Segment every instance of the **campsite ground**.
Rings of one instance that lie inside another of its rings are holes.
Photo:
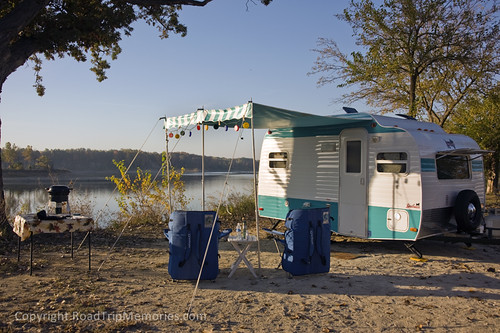
[[[500,245],[475,244],[469,248],[462,243],[449,243],[433,240],[422,241],[419,246],[427,261],[410,260],[411,255],[401,243],[366,241],[350,238],[336,237],[331,246],[331,264],[329,273],[288,278],[284,271],[276,268],[281,260],[271,239],[261,240],[261,263],[260,278],[256,280],[242,264],[232,278],[228,278],[229,268],[237,255],[228,242],[220,242],[220,273],[215,281],[201,281],[188,319],[185,315],[193,295],[196,282],[173,282],[168,275],[168,244],[159,232],[144,231],[139,235],[125,235],[118,241],[116,249],[108,255],[116,236],[107,232],[93,233],[93,268],[89,275],[86,248],[77,252],[73,261],[70,257],[69,237],[65,235],[36,235],[33,276],[29,275],[29,243],[23,244],[21,261],[17,264],[17,250],[15,242],[0,255],[0,331],[47,332],[84,332],[89,331],[112,332],[132,331],[211,332],[223,331],[246,332],[280,331],[285,332],[472,332],[497,332],[500,325]],[[257,255],[255,251],[249,254],[250,261],[257,267]],[[107,258],[100,270],[99,265]]]

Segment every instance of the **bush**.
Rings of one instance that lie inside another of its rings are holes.
[[[169,178],[163,171],[161,182],[155,181],[149,171],[143,171],[139,167],[133,180],[126,172],[124,161],[117,162],[113,160],[113,162],[120,172],[120,178],[113,176],[106,178],[114,182],[120,195],[117,200],[119,208],[116,221],[112,222],[111,227],[119,227],[127,223],[131,226],[150,225],[160,225],[168,219],[168,212],[178,209],[185,209],[190,200],[185,195],[185,190],[184,183],[181,179],[184,169],[178,172],[173,168],[171,168]],[[169,179],[170,181],[170,197],[167,188]]]
[[[222,227],[225,228],[230,227],[234,229],[237,223],[244,221],[250,222],[255,219],[255,204],[253,191],[251,194],[242,194],[238,192],[230,192],[220,206],[218,213],[218,217],[221,222]],[[208,206],[210,210],[218,211],[217,210],[219,203],[219,198],[209,197]]]

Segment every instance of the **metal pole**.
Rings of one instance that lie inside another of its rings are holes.
[[[30,276],[32,276],[33,266],[33,250],[34,244],[33,237],[33,233],[31,230],[30,235]]]
[[[260,248],[259,231],[259,221],[258,206],[257,183],[256,159],[255,145],[254,122],[253,103],[251,103],[252,111],[251,125],[252,135],[252,153],[253,167],[254,189],[254,194],[255,210],[256,232],[257,236],[258,256],[258,265],[259,271],[261,268]]]
[[[201,122],[202,140],[202,174],[201,178],[202,192],[202,211],[205,211],[205,163],[204,164],[205,156],[205,141],[204,134],[205,130],[203,121]],[[203,115],[204,113],[204,107],[203,109]]]
[[[89,250],[88,254],[89,268],[89,272],[91,272],[91,232],[89,232],[88,235],[88,250]]]
[[[165,162],[166,164],[167,184],[167,188],[169,203],[169,215],[171,214],[172,210],[172,200],[171,196],[170,177],[170,163],[168,145],[169,142],[168,137],[168,130],[165,123]],[[164,117],[159,118],[159,120],[163,119],[166,123],[166,116]]]
[[[168,134],[166,129],[165,131],[166,142],[165,149],[165,156],[167,179],[167,188],[169,200],[169,216],[171,215],[172,211],[172,199],[170,181],[170,163],[168,145],[169,140],[168,139]]]
[[[18,242],[18,251],[17,262],[21,261],[20,260],[21,243],[21,238],[19,235]]]

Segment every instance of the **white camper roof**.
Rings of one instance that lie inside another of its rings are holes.
[[[404,130],[413,136],[423,155],[439,153],[444,154],[462,154],[469,155],[483,154],[488,152],[480,149],[476,142],[467,136],[447,133],[437,124],[399,117],[376,115],[365,113],[358,113],[352,109],[355,112],[328,116],[317,115],[284,109],[251,102],[241,105],[224,109],[214,109],[210,110],[200,109],[195,112],[179,116],[165,118],[164,126],[167,130],[186,129],[200,124],[212,126],[216,125],[223,126],[241,126],[246,122],[255,129],[272,129],[347,125],[357,123],[363,123],[375,122],[383,128]]]

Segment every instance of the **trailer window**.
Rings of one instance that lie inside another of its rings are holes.
[[[436,157],[436,166],[438,179],[470,179],[469,160],[468,156],[450,155],[441,155],[437,154]]]
[[[287,166],[287,162],[288,156],[287,152],[272,152],[270,153],[269,154],[269,167],[272,168],[286,168]]]
[[[361,141],[346,141],[346,173],[361,173]]]
[[[376,158],[377,160],[377,171],[381,173],[407,173],[407,153],[403,152],[384,152],[382,153],[378,153]]]

